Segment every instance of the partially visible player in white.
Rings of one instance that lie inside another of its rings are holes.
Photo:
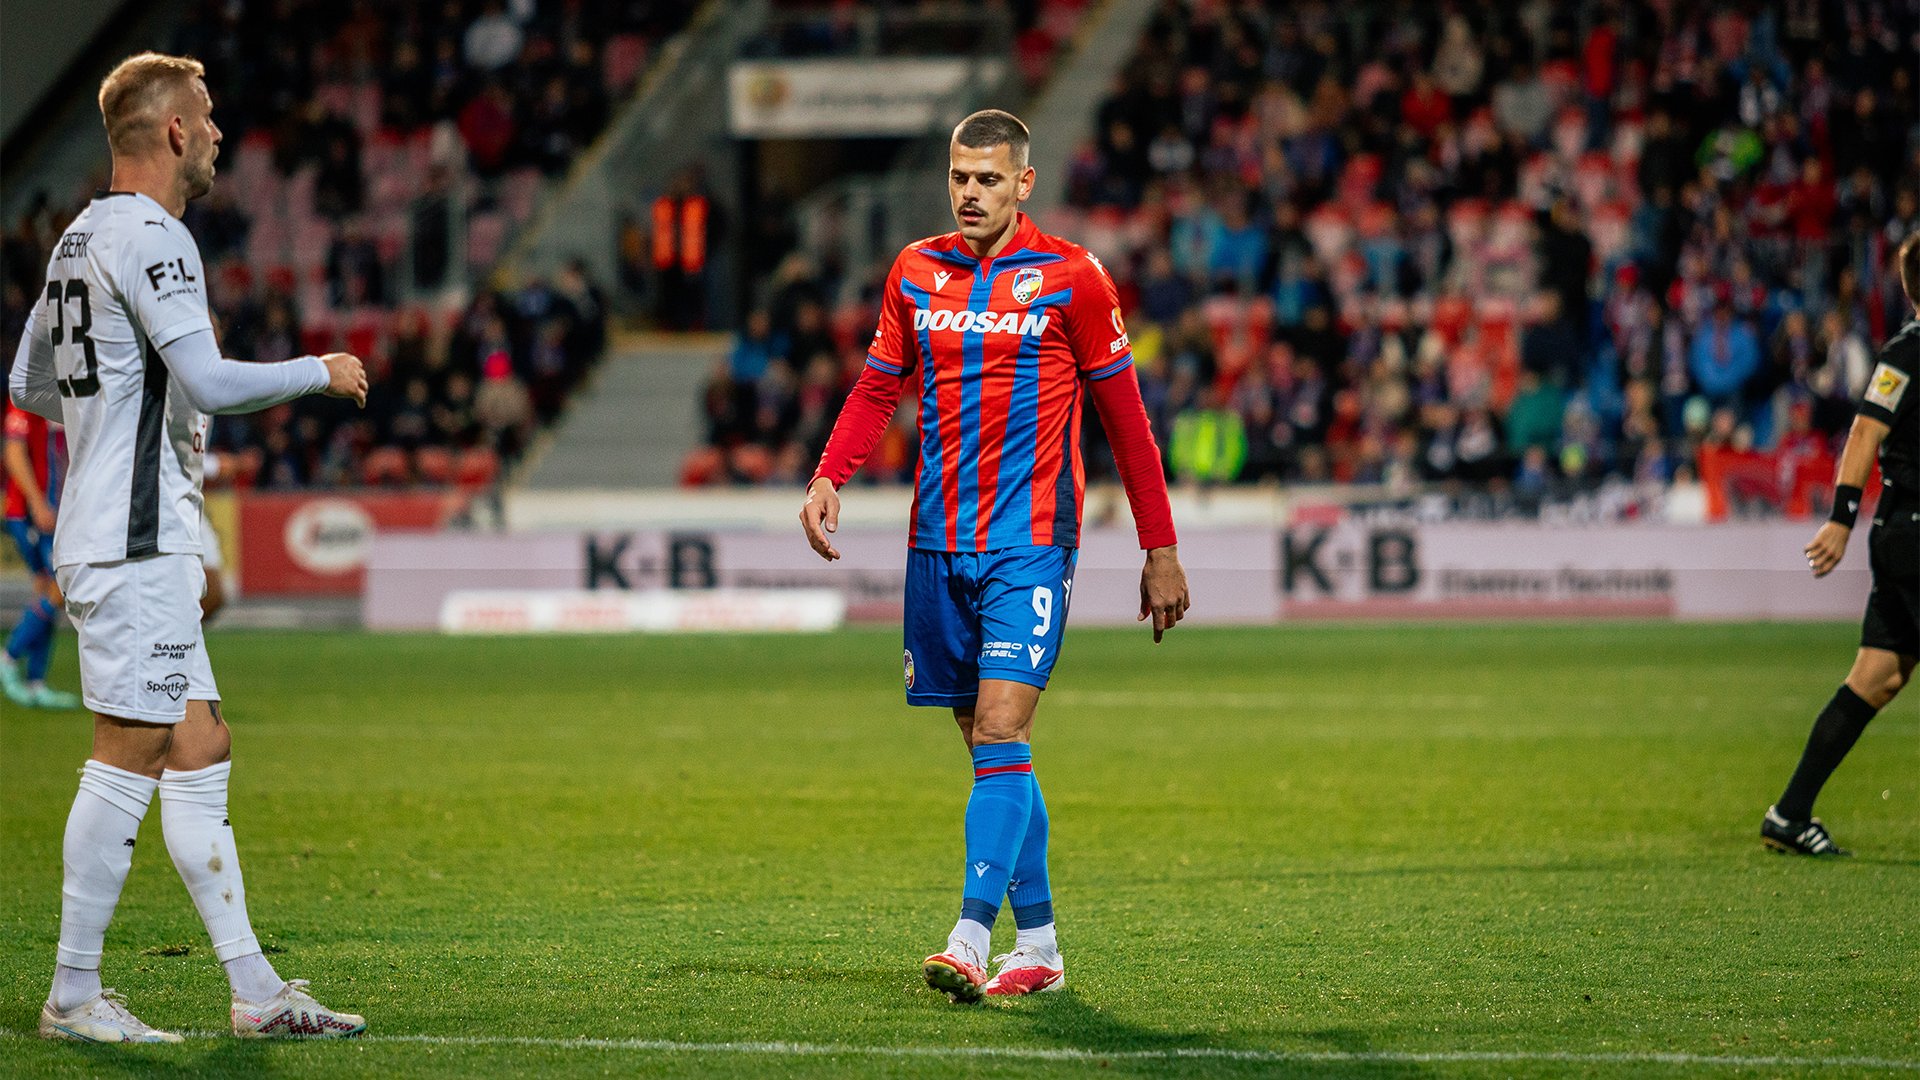
[[[210,623],[226,605],[229,595],[225,574],[225,566],[220,537],[205,509],[203,500],[201,522],[202,564],[205,575],[205,588],[200,603],[203,624]],[[203,457],[203,483],[215,481],[226,468],[227,455],[217,452],[206,452]]]
[[[344,353],[260,365],[221,358],[209,317],[204,272],[196,245],[180,219],[188,202],[209,192],[220,138],[199,61],[150,53],[130,57],[105,78],[98,96],[112,156],[112,184],[75,219],[57,243],[14,364],[9,390],[17,405],[66,424],[70,462],[51,560],[79,638],[83,701],[95,713],[94,738],[65,831],[63,898],[56,970],[39,1029],[44,1037],[103,1042],[177,1042],[180,1036],[144,1025],[98,975],[105,934],[129,870],[138,828],[157,790],[166,846],[208,930],[232,988],[230,1019],[236,1036],[328,1036],[358,1035],[365,1020],[329,1010],[275,972],[252,931],[227,806],[231,742],[201,632],[202,460],[208,413],[248,412],[317,392],[364,403],[367,385],[360,360]]]

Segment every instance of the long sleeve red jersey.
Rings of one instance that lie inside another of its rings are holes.
[[[1082,247],[1043,233],[1022,213],[1010,244],[995,258],[975,259],[957,232],[909,244],[897,257],[886,281],[880,318],[861,377],[843,409],[815,474],[841,487],[874,449],[908,378],[920,378],[920,458],[909,544],[935,551],[984,551],[1026,545],[1077,547],[1085,485],[1080,431],[1083,398],[1092,396],[1112,444],[1143,549],[1172,545],[1175,535],[1160,457],[1140,396],[1130,345],[1113,283],[1102,264]]]

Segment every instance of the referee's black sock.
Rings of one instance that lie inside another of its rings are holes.
[[[1852,747],[1878,710],[1843,683],[1817,718],[1799,763],[1785,791],[1776,804],[1777,813],[1791,821],[1799,822],[1811,819],[1814,800],[1827,780]]]

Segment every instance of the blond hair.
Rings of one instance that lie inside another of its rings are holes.
[[[151,127],[171,117],[164,115],[174,99],[174,94],[205,75],[204,65],[196,59],[145,51],[123,60],[103,80],[99,93],[99,105],[111,149],[115,153],[141,152]]]

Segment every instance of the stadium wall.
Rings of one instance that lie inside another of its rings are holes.
[[[1195,624],[1242,625],[1334,618],[1560,618],[1643,617],[1688,620],[1848,619],[1858,615],[1870,584],[1864,558],[1855,558],[1824,582],[1811,579],[1800,551],[1808,529],[1792,522],[1713,525],[1374,522],[1350,517],[1281,526],[1220,526],[1186,529],[1180,544],[1196,603]],[[551,528],[488,534],[378,533],[368,549],[363,615],[372,630],[418,630],[440,626],[451,599],[471,591],[524,592],[530,605],[551,594],[719,589],[759,592],[829,590],[842,594],[852,620],[898,621],[906,557],[898,526],[844,521],[834,541],[845,558],[826,565],[803,543],[797,527]],[[1131,625],[1137,613],[1140,555],[1131,529],[1094,528],[1082,539],[1072,618],[1078,625]]]

